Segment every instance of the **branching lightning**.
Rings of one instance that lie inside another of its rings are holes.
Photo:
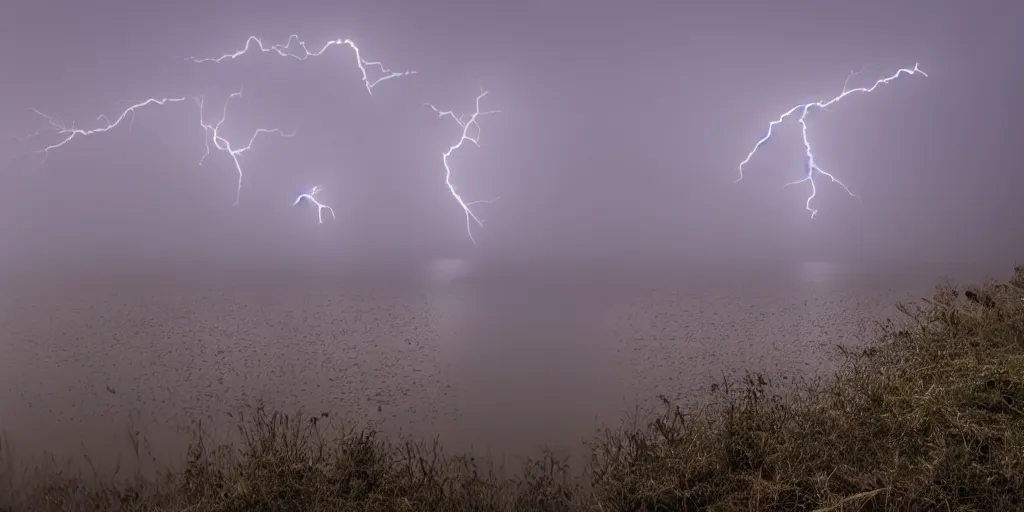
[[[767,134],[757,142],[745,159],[739,165],[739,177],[736,182],[743,180],[743,166],[749,163],[759,148],[771,138],[774,128],[783,122],[789,117],[799,112],[798,122],[801,126],[802,139],[805,151],[805,176],[798,180],[787,183],[783,186],[788,186],[809,181],[811,187],[811,193],[807,199],[805,207],[811,214],[812,219],[819,210],[812,208],[811,204],[817,192],[816,184],[814,180],[815,173],[822,175],[839,185],[851,196],[856,197],[845,184],[833,175],[821,169],[816,162],[809,139],[806,119],[809,112],[816,108],[825,110],[851,94],[872,92],[881,85],[887,84],[904,74],[909,75],[917,74],[928,77],[916,63],[913,68],[902,68],[890,76],[877,80],[872,86],[847,89],[849,76],[841,93],[829,100],[797,105],[769,124]]]
[[[174,97],[172,98],[150,98],[132,105],[125,109],[112,121],[106,115],[100,115],[97,119],[103,124],[97,128],[87,129],[78,128],[74,123],[68,125],[56,117],[45,114],[36,109],[31,109],[37,114],[46,119],[50,126],[30,135],[30,137],[38,136],[45,132],[53,132],[61,136],[58,141],[36,151],[44,155],[44,162],[50,151],[62,147],[78,137],[85,137],[113,130],[127,119],[130,128],[138,109],[152,105],[163,105],[185,101],[188,97]],[[245,146],[236,148],[220,133],[220,127],[226,121],[228,104],[232,98],[241,98],[243,92],[239,91],[230,95],[224,104],[221,119],[214,124],[206,123],[204,115],[204,102],[202,96],[194,98],[200,109],[200,124],[204,130],[206,151],[200,160],[200,165],[211,152],[210,141],[212,140],[214,148],[225,152],[231,157],[238,175],[236,191],[235,206],[239,203],[243,177],[244,177],[240,156],[250,149],[259,135],[272,133],[287,137],[293,136],[294,132],[288,133],[276,128],[260,128],[255,131]]]
[[[227,118],[228,105],[231,99],[242,97],[242,91],[240,90],[228,96],[224,103],[220,120],[213,124],[206,123],[204,115],[204,99],[201,95],[195,98],[200,110],[200,124],[204,130],[206,136],[204,140],[206,147],[206,151],[199,161],[200,166],[211,151],[210,142],[211,140],[215,148],[225,152],[232,158],[238,176],[234,206],[239,205],[242,185],[244,175],[240,159],[241,155],[250,149],[260,134],[275,134],[287,137],[293,137],[295,132],[288,132],[275,128],[260,128],[254,131],[247,144],[235,149],[230,142],[220,134],[220,128]]]
[[[383,82],[395,78],[416,74],[414,70],[394,71],[386,67],[380,61],[370,61],[363,58],[361,50],[352,39],[336,39],[328,41],[318,50],[311,52],[305,41],[293,34],[289,36],[284,44],[266,45],[261,38],[254,36],[248,37],[242,49],[216,57],[203,58],[193,57],[186,59],[195,63],[220,63],[238,58],[253,50],[262,53],[274,53],[282,57],[287,57],[302,61],[322,55],[333,46],[346,46],[353,51],[356,65],[361,74],[361,79],[368,93],[372,96],[374,87]],[[228,152],[232,157],[239,175],[238,190],[235,204],[238,204],[243,176],[238,156],[249,148],[259,133],[276,133],[287,136],[294,135],[275,130],[262,129],[255,132],[248,146],[234,150],[226,140],[219,136],[217,129],[223,121],[224,116],[215,126],[201,122],[217,148]],[[334,219],[336,217],[332,208],[319,202],[316,195],[324,189],[319,184],[306,193],[300,194],[293,203],[295,207],[305,199],[317,206],[319,223],[323,223],[323,213],[326,209]],[[241,97],[240,92],[228,98]],[[203,105],[200,97],[198,101],[201,111]],[[209,153],[209,145],[207,145],[207,156]]]
[[[354,53],[356,64],[361,73],[362,80],[369,94],[373,95],[373,88],[378,84],[387,80],[403,76],[416,74],[416,71],[410,70],[397,72],[387,68],[380,62],[364,60],[360,49],[352,39],[337,39],[328,41],[317,51],[310,51],[305,42],[300,39],[298,35],[289,35],[285,44],[266,46],[261,39],[255,36],[250,36],[242,49],[219,57],[209,58],[202,58],[190,57],[186,59],[196,63],[212,62],[217,63],[237,58],[255,49],[263,53],[272,52],[284,57],[288,57],[304,61],[311,57],[316,57],[320,56],[333,46],[348,46]],[[379,76],[370,79],[368,68],[376,70]],[[292,51],[292,43],[296,43],[301,53]]]
[[[318,219],[320,224],[324,223],[323,213],[325,209],[330,213],[331,217],[336,220],[336,217],[332,207],[328,205],[321,203],[316,197],[319,192],[323,191],[323,186],[317,185],[305,193],[300,194],[294,201],[292,206],[294,207],[300,204],[304,199],[307,200],[317,207],[318,211]]]
[[[445,170],[445,182],[451,194],[456,200],[465,213],[466,219],[466,229],[471,241],[475,244],[475,239],[472,232],[472,223],[474,222],[481,228],[483,223],[472,209],[472,206],[481,203],[492,203],[499,198],[466,202],[457,191],[457,187],[452,182],[452,171],[449,162],[450,156],[467,142],[471,143],[478,147],[481,130],[478,121],[478,117],[501,112],[498,110],[482,111],[480,105],[482,99],[489,93],[484,89],[475,99],[475,108],[474,113],[457,115],[452,111],[443,111],[428,103],[423,105],[431,109],[440,117],[450,117],[461,127],[461,135],[458,141],[442,154],[442,160]]]
[[[43,154],[43,163],[51,150],[61,147],[78,137],[84,137],[109,131],[115,128],[128,117],[130,126],[134,119],[137,110],[150,105],[165,105],[169,103],[181,102],[185,100],[185,96],[178,98],[150,98],[132,105],[125,109],[112,123],[107,116],[103,115],[98,116],[97,120],[104,124],[99,127],[86,130],[77,127],[74,122],[69,126],[56,117],[45,114],[35,108],[31,110],[48,121],[49,127],[34,133],[29,137],[39,135],[46,131],[54,132],[60,136],[60,140],[35,152]]]
[[[384,66],[382,62],[365,60],[360,49],[352,39],[338,39],[327,41],[319,50],[313,51],[296,35],[290,35],[284,44],[266,46],[259,37],[249,37],[241,50],[212,58],[191,57],[186,59],[196,63],[219,63],[237,58],[255,49],[262,53],[270,52],[302,61],[323,55],[332,46],[346,46],[353,51],[356,65],[360,72],[362,81],[368,93],[372,96],[374,88],[382,82],[395,78],[416,74],[414,70],[394,71]],[[199,123],[204,131],[205,152],[199,161],[200,166],[211,153],[211,140],[213,148],[227,153],[231,158],[238,176],[234,206],[239,205],[244,176],[241,156],[250,149],[261,134],[275,134],[286,137],[293,137],[295,132],[286,132],[277,128],[260,128],[254,131],[245,146],[237,147],[222,134],[221,128],[227,117],[228,105],[233,99],[242,97],[242,90],[228,96],[224,103],[220,119],[213,123],[206,121],[204,95],[193,97],[199,109]],[[131,126],[137,109],[150,105],[160,105],[185,101],[188,96],[174,98],[151,98],[133,105],[126,109],[113,121],[102,115],[97,119],[104,125],[91,129],[80,129],[74,123],[67,125],[56,117],[44,114],[37,109],[32,110],[47,120],[49,127],[28,136],[34,137],[46,132],[55,132],[60,136],[60,140],[38,151],[44,154],[43,161],[49,155],[49,151],[63,146],[77,137],[83,137],[112,130],[127,118]],[[318,185],[306,193],[299,195],[292,206],[298,205],[304,198],[317,206],[319,222],[324,223],[324,209],[335,219],[333,208],[320,202],[316,195],[324,189]]]

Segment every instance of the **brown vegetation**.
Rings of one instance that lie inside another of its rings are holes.
[[[939,286],[933,298],[915,306],[901,306],[907,318],[882,324],[877,341],[843,351],[844,364],[836,375],[781,392],[759,375],[715,386],[715,404],[690,413],[666,403],[667,413],[642,427],[613,429],[591,442],[592,457],[582,480],[571,478],[569,469],[549,455],[538,458],[516,478],[503,478],[470,457],[445,455],[434,445],[388,442],[372,431],[331,429],[325,416],[284,415],[259,408],[239,422],[243,443],[209,450],[200,436],[193,445],[185,468],[157,480],[109,484],[59,473],[42,474],[26,487],[0,489],[0,510],[383,511],[447,511],[820,510],[1018,510],[1024,507],[1024,268],[1018,267],[1011,281],[959,292],[949,285]]]

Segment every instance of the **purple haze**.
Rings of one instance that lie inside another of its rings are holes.
[[[401,262],[453,257],[524,261],[671,262],[798,260],[1012,262],[1024,247],[1024,180],[1015,155],[1023,132],[1019,26],[1024,3],[944,0],[825,2],[811,0],[627,3],[601,1],[210,2],[58,1],[9,2],[0,15],[0,59],[6,70],[0,102],[0,133],[4,136],[0,198],[1,271],[11,272],[95,265],[176,265],[327,269],[349,262]],[[88,126],[98,114],[114,115],[132,100],[209,92],[215,108],[242,85],[246,98],[233,105],[224,129],[237,139],[264,125],[298,131],[295,139],[261,138],[244,162],[248,170],[239,208],[232,208],[235,175],[227,156],[215,153],[200,167],[204,136],[193,103],[141,110],[132,127],[72,142],[37,166],[39,141],[17,139],[44,126],[30,106]],[[802,172],[797,126],[788,123],[735,185],[736,167],[775,116],[797,103],[834,96],[850,71],[865,69],[854,84],[863,85],[919,61],[930,78],[904,77],[870,95],[854,97],[811,119],[819,164],[838,175],[861,197],[857,201],[821,180],[815,220],[803,208],[807,187],[781,188]],[[352,37],[372,60],[420,74],[389,81],[368,97],[346,48],[304,63],[260,53],[221,65],[191,64],[186,56],[214,56],[239,48],[251,34],[282,44],[293,32],[315,46],[329,39]],[[469,110],[480,85],[491,91],[486,107],[504,111],[483,120],[482,147],[458,155],[456,179],[468,199],[502,198],[477,210],[486,223],[475,247],[468,241],[462,212],[444,187],[440,154],[458,135],[456,126],[421,107],[423,101],[458,110]],[[294,196],[320,183],[339,220],[317,225],[315,208],[292,209]]]

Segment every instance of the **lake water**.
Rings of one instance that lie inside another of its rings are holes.
[[[966,280],[979,277],[939,267],[872,270],[824,263],[802,263],[767,269],[660,272],[642,278],[609,271],[586,276],[563,269],[547,273],[475,275],[456,260],[439,260],[426,265],[420,280],[362,280],[358,282],[272,279],[266,276],[204,284],[183,279],[127,285],[39,284],[8,286],[0,306],[0,426],[18,464],[32,465],[46,451],[63,460],[88,453],[95,464],[111,468],[119,455],[128,456],[128,428],[140,429],[151,444],[149,450],[162,461],[180,462],[188,435],[183,429],[197,419],[219,430],[234,424],[227,414],[261,400],[282,410],[331,411],[333,415],[415,436],[435,436],[450,450],[473,449],[514,458],[546,446],[570,453],[602,423],[615,423],[637,407],[653,406],[658,393],[690,402],[715,378],[748,370],[778,375],[809,375],[830,370],[836,343],[856,343],[870,336],[874,320],[894,315],[895,302],[927,296],[943,275]]]

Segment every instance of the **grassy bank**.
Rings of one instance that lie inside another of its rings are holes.
[[[156,480],[110,484],[57,472],[39,474],[26,486],[0,488],[0,511],[47,510],[335,511],[339,510],[516,511],[723,510],[1014,510],[1024,508],[1024,268],[1018,267],[1010,281],[969,288],[938,287],[932,299],[901,307],[904,317],[881,324],[876,341],[843,351],[844,365],[834,377],[780,390],[759,374],[714,386],[713,405],[689,412],[666,403],[666,414],[641,427],[612,429],[590,443],[592,457],[582,480],[568,477],[573,471],[551,457],[541,456],[516,477],[502,477],[471,458],[443,454],[437,446],[381,440],[374,432],[331,427],[328,416],[286,415],[259,409],[239,420],[243,443],[229,447],[210,447],[200,436],[189,451],[187,467]]]

